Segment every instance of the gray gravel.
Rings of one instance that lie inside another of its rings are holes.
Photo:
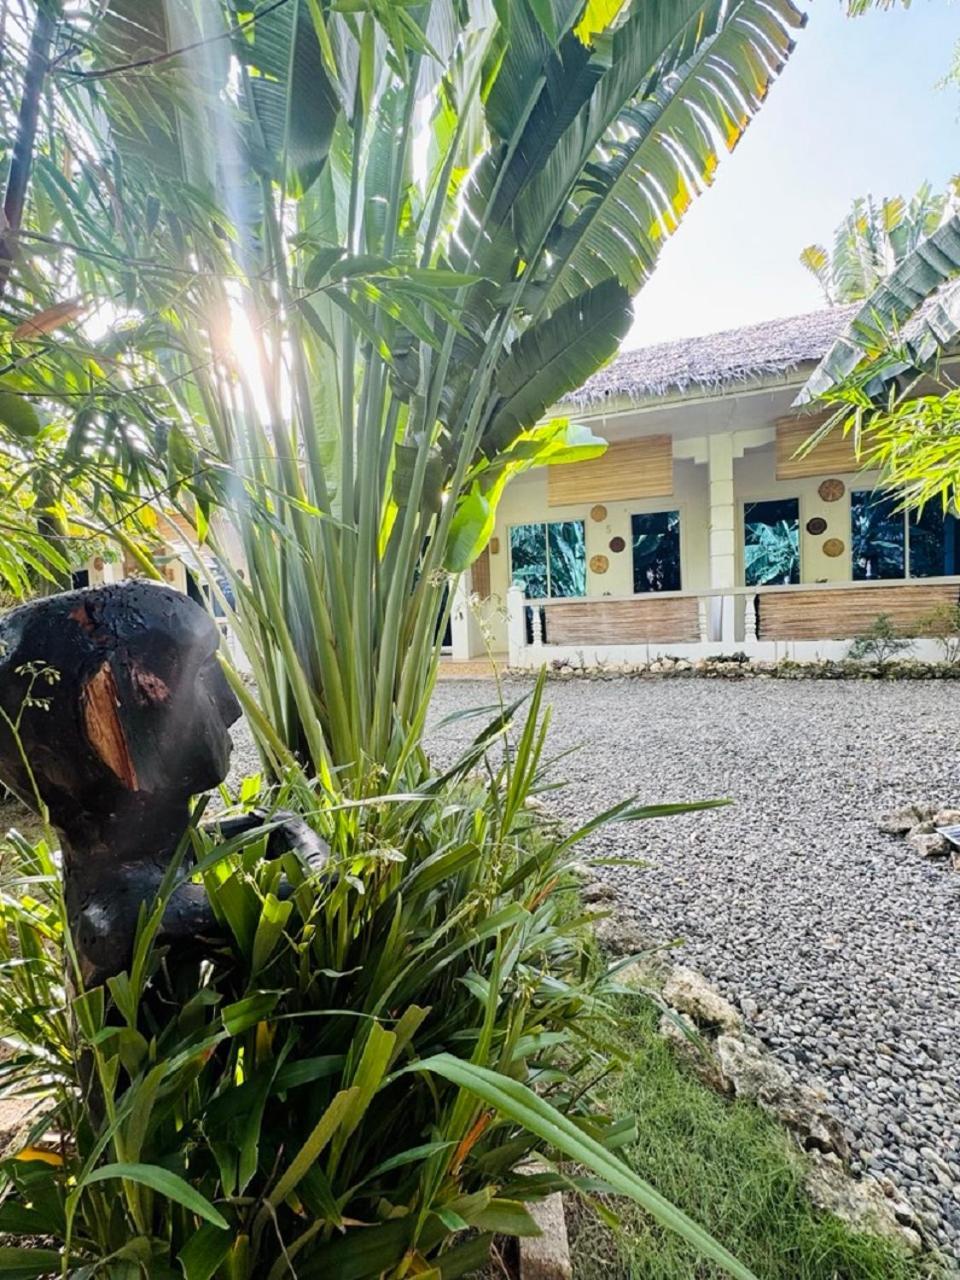
[[[876,830],[878,813],[913,800],[960,804],[957,731],[960,689],[949,684],[686,680],[551,683],[547,693],[554,709],[550,751],[579,747],[557,770],[571,784],[549,800],[567,819],[582,818],[635,791],[645,803],[726,795],[736,803],[727,809],[608,829],[584,853],[646,857],[651,866],[605,871],[621,892],[621,909],[658,936],[682,940],[677,956],[702,972],[740,1006],[752,1028],[800,1081],[824,1086],[834,1111],[850,1131],[857,1169],[891,1178],[906,1194],[933,1235],[955,1256],[960,1252],[960,944],[960,873],[923,860],[901,840]],[[474,720],[437,730],[436,721],[456,709],[493,702],[495,688],[487,681],[452,681],[439,684],[433,707],[432,747],[445,758],[478,727]]]

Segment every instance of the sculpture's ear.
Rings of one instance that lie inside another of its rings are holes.
[[[110,662],[105,660],[95,672],[85,680],[80,695],[84,731],[91,750],[97,757],[115,776],[126,789],[133,791],[139,790],[137,773],[121,715],[121,700]]]

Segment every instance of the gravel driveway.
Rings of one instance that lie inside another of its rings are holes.
[[[583,852],[645,856],[651,866],[605,871],[621,892],[622,909],[659,936],[683,940],[677,956],[702,971],[741,1008],[753,1029],[800,1080],[825,1086],[835,1111],[850,1129],[857,1168],[893,1178],[952,1255],[960,1251],[960,873],[923,860],[900,840],[877,831],[876,815],[913,799],[960,805],[960,687],[936,683],[686,680],[554,683],[547,690],[554,709],[550,752],[579,747],[557,767],[569,785],[549,799],[569,819],[585,817],[634,791],[645,802],[725,796],[736,802],[728,809],[609,829]],[[496,693],[488,681],[449,681],[437,686],[431,731],[434,753],[447,758],[482,722],[468,721],[438,729],[437,720],[459,708],[491,703]]]

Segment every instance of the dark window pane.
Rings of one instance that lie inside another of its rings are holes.
[[[747,586],[798,583],[800,579],[799,535],[799,499],[783,499],[746,503],[744,510],[744,560],[745,582]]]
[[[654,513],[636,514],[631,517],[632,533],[634,592],[672,591],[681,589],[680,522],[678,510]]]
[[[543,598],[547,596],[546,533],[544,524],[530,524],[510,527],[511,580],[523,585],[526,598]]]
[[[921,512],[912,511],[909,516],[909,541],[910,577],[921,578],[955,574],[958,570],[958,535],[960,531],[960,523],[952,514],[944,514],[942,508],[929,502]]]
[[[586,591],[585,527],[583,521],[564,521],[547,524],[549,555],[549,593],[551,597],[573,597],[584,596]]]
[[[854,580],[905,578],[905,523],[903,513],[895,510],[897,503],[896,499],[869,491],[852,491],[851,496],[851,533],[852,571]]]

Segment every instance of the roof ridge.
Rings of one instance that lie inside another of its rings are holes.
[[[850,304],[756,322],[750,325],[665,341],[622,352],[594,375],[576,392],[566,398],[566,402],[582,408],[596,405],[610,398],[644,400],[677,393],[719,391],[745,382],[790,372],[802,365],[819,361],[846,326],[848,320],[859,304]]]

